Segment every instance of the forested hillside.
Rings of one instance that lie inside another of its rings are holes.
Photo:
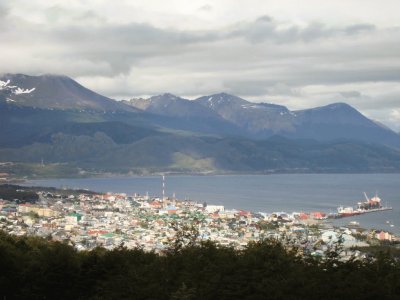
[[[77,252],[72,246],[32,237],[14,237],[0,232],[0,296],[4,299],[170,299],[400,299],[400,262],[381,253],[374,258],[363,261],[352,260],[342,263],[334,250],[325,262],[309,257],[297,256],[295,250],[288,251],[275,241],[266,241],[249,245],[241,252],[228,247],[218,247],[212,243],[205,243],[199,246],[189,246],[182,248],[177,243],[164,255],[144,252],[140,249],[129,250],[123,247],[110,251],[99,248],[90,252]]]

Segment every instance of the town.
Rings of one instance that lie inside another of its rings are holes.
[[[358,249],[377,244],[381,241],[398,242],[399,238],[387,232],[361,229],[357,226],[335,227],[318,212],[306,213],[256,213],[242,210],[228,209],[220,205],[214,205],[187,200],[181,201],[174,198],[164,196],[157,198],[136,194],[132,196],[117,193],[66,193],[60,194],[43,190],[37,192],[38,198],[35,203],[13,200],[0,200],[0,229],[16,236],[29,235],[39,236],[54,241],[65,242],[72,245],[78,250],[90,250],[100,246],[109,249],[123,246],[130,249],[137,248],[162,254],[176,247],[179,242],[181,246],[209,240],[219,245],[230,246],[240,250],[245,248],[248,243],[270,238],[278,240],[289,247],[296,247],[300,253],[323,257],[339,243],[342,248],[341,254],[344,260],[353,257],[360,257],[364,254]],[[25,190],[16,190],[22,194]]]

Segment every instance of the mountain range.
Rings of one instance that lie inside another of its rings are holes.
[[[170,116],[177,118],[193,118],[200,119],[204,122],[211,120],[217,120],[224,121],[232,127],[231,135],[235,133],[249,138],[262,139],[277,135],[295,139],[313,139],[321,141],[327,141],[345,139],[384,144],[400,148],[400,136],[393,131],[369,119],[348,104],[342,103],[334,103],[326,106],[296,111],[291,111],[284,106],[267,103],[253,103],[232,95],[223,93],[201,97],[192,101],[183,99],[170,94],[166,94],[145,99],[133,99],[123,102],[142,110],[159,115]]]
[[[244,172],[248,173],[293,172],[347,172],[400,171],[400,135],[369,119],[348,104],[339,103],[294,112],[283,106],[269,103],[254,103],[233,95],[222,93],[189,100],[170,94],[157,95],[147,99],[137,98],[129,100],[117,101],[93,92],[67,76],[53,75],[31,76],[20,74],[4,74],[0,78],[0,162],[10,162],[19,166],[20,173],[46,173],[51,168],[66,170],[66,166],[74,172],[131,172],[135,173],[172,172]]]

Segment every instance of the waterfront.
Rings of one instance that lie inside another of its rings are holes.
[[[358,221],[362,227],[380,229],[390,231],[398,235],[400,234],[399,212],[400,208],[400,174],[286,174],[284,175],[241,175],[219,176],[167,176],[166,181],[166,194],[171,197],[174,192],[177,198],[182,199],[186,198],[211,204],[222,205],[228,208],[244,209],[253,211],[274,212],[278,211],[297,212],[303,211],[308,212],[314,211],[335,212],[338,205],[355,206],[358,201],[364,201],[363,191],[372,197],[376,190],[382,199],[384,205],[393,206],[393,211],[380,212],[336,220],[334,224],[346,224],[354,220]],[[58,179],[29,181],[27,185],[81,188],[102,192],[121,192],[129,194],[138,193],[144,195],[147,191],[150,195],[161,196],[161,176],[152,176],[150,177],[126,177],[75,179]]]

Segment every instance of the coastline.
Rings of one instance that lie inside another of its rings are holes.
[[[394,210],[389,212],[363,215],[361,220],[356,217],[345,218],[349,221],[356,220],[368,228],[375,228],[399,232],[400,226],[397,221],[399,208],[397,183],[399,176],[391,174],[363,174],[359,175],[327,174],[322,175],[318,174],[292,174],[246,175],[221,174],[208,176],[186,175],[166,176],[167,195],[174,193],[181,199],[193,199],[197,201],[223,205],[228,208],[244,209],[257,212],[261,211],[265,212],[284,211],[288,212],[319,211],[327,213],[336,212],[336,208],[344,204],[348,206],[353,204],[361,198],[362,192],[366,187],[374,187],[373,193],[377,189],[382,192],[383,199],[391,204]],[[130,194],[136,193],[143,194],[148,192],[152,195],[161,195],[161,175],[151,176],[131,176],[73,179],[59,179],[28,181],[22,185],[32,184],[46,186],[84,188],[104,192],[122,192]],[[389,220],[396,226],[392,229],[384,223]],[[332,189],[332,185],[338,187]]]

